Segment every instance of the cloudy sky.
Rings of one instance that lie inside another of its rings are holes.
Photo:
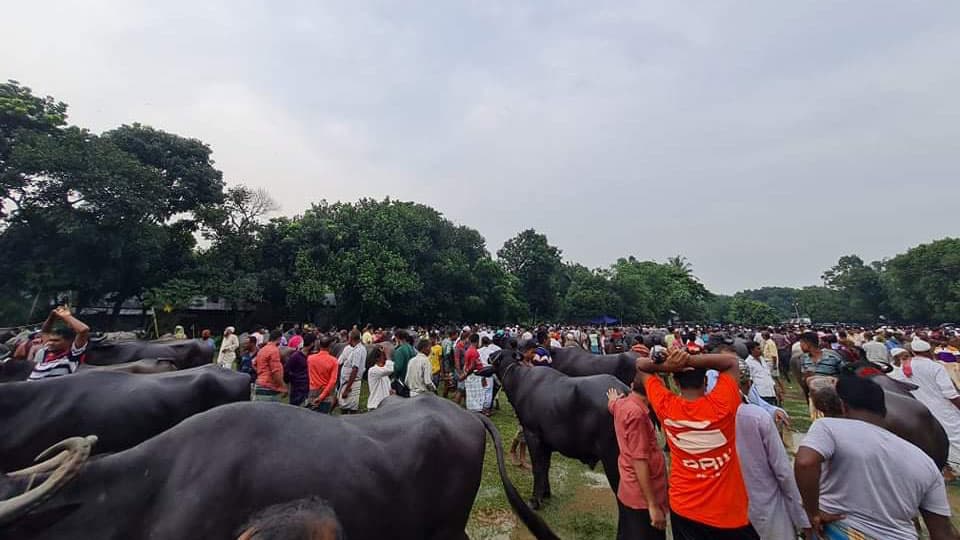
[[[69,103],[72,122],[99,131],[136,121],[208,142],[228,182],[268,187],[288,215],[302,211],[313,201],[390,197],[426,203],[484,234],[492,252],[519,230],[531,227],[545,233],[569,258],[595,268],[628,254],[657,260],[683,253],[708,287],[721,293],[767,285],[811,285],[841,254],[856,253],[868,261],[896,254],[913,245],[960,232],[960,3],[953,0],[919,2],[869,0],[840,2],[535,2],[495,1],[297,2],[181,1],[51,2],[35,0],[5,4],[0,22],[0,74]]]

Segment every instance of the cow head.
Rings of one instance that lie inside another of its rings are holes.
[[[26,479],[28,486],[32,485],[34,477],[38,475],[49,474],[38,486],[19,494],[0,501],[0,526],[7,524],[26,514],[50,498],[77,475],[89,456],[92,448],[98,439],[95,435],[84,437],[73,437],[60,442],[44,451],[37,457],[37,461],[46,460],[31,467],[6,474],[2,487],[7,488],[10,482],[15,482]],[[4,489],[4,497],[8,490]]]

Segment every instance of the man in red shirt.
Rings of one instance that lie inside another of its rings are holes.
[[[322,413],[328,413],[332,410],[335,395],[333,391],[336,387],[338,366],[338,359],[331,355],[329,351],[332,341],[328,336],[321,336],[318,341],[318,349],[317,353],[309,356],[307,360],[308,364],[309,390],[307,406],[312,409]]]
[[[738,382],[738,357],[727,354],[704,354],[692,356],[682,349],[672,347],[664,363],[656,364],[651,359],[641,358],[637,360],[638,375],[643,381],[650,404],[661,420],[672,458],[669,493],[673,536],[675,540],[759,540],[759,536],[749,523],[747,495],[736,450],[736,412],[742,402]],[[669,390],[654,372],[671,372],[680,390],[679,396]],[[705,393],[707,369],[714,369],[720,372],[716,385],[709,395]]]
[[[279,347],[279,342],[283,334],[278,328],[270,332],[268,342],[260,349],[255,358],[254,364],[257,374],[254,392],[254,399],[265,401],[280,401],[287,392],[283,379],[283,369]]]
[[[664,540],[668,505],[668,496],[665,460],[657,440],[646,399],[643,378],[639,372],[632,385],[632,391],[627,397],[614,388],[607,390],[608,407],[613,417],[620,453],[618,460],[620,479],[617,495],[620,506],[618,538]]]

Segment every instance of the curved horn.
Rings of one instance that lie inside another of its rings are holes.
[[[85,437],[72,437],[53,445],[38,456],[37,460],[45,459],[52,454],[57,453],[54,457],[40,464],[12,473],[11,476],[21,476],[40,473],[52,469],[51,463],[55,463],[56,469],[40,485],[21,494],[0,502],[0,526],[18,518],[49,498],[76,476],[89,456],[92,448],[98,439],[95,435]]]

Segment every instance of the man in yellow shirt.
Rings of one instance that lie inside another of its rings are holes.
[[[430,336],[431,345],[429,357],[432,373],[432,379],[436,387],[439,388],[439,386],[441,375],[441,369],[442,347],[438,341],[438,335],[434,332]]]
[[[365,345],[369,345],[373,343],[374,339],[371,331],[371,327],[369,324],[365,326],[361,339],[361,342]]]
[[[775,382],[775,388],[777,397],[779,402],[783,404],[783,397],[784,391],[783,384],[780,378],[779,355],[776,342],[772,339],[770,331],[765,331],[761,333],[762,341],[762,349],[761,356],[766,359],[770,368],[771,374]]]

